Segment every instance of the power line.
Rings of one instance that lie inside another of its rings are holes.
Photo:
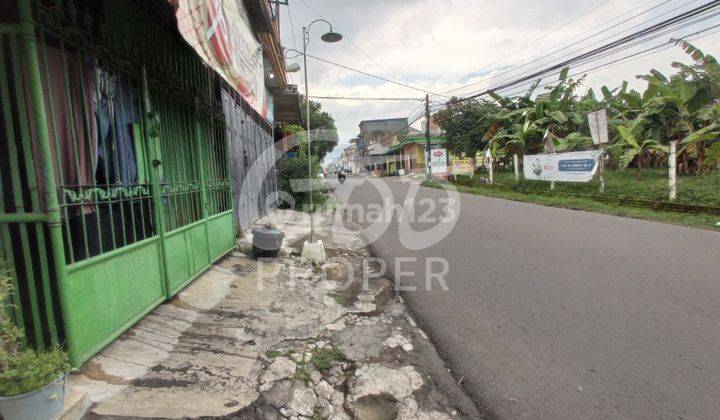
[[[291,8],[290,4],[288,2],[287,7],[288,15],[291,33],[293,44],[294,49],[296,50],[298,49],[296,39],[295,32],[295,28],[292,17]],[[292,80],[294,81],[294,77],[292,73],[288,73]],[[302,90],[304,90],[304,86],[302,86]]]
[[[589,14],[600,8],[610,2],[612,0],[606,0],[598,5],[576,17],[568,21],[561,26],[557,27],[550,31],[543,34],[543,35],[531,42],[526,44],[519,48],[505,55],[500,59],[483,67],[480,69],[473,72],[474,73],[478,73],[483,71],[502,62],[509,57],[526,48],[534,44],[550,35],[555,32],[566,27],[572,23]],[[442,93],[447,93],[462,89],[465,87],[461,87],[453,89],[444,92]]]
[[[391,97],[356,97],[334,96],[310,96],[310,98],[315,99],[345,100],[352,100],[375,101],[422,101],[422,98],[413,98]]]
[[[290,25],[293,44],[294,49],[296,50],[298,49],[296,40],[294,23],[293,22],[290,4],[288,2],[287,6],[288,14]]]
[[[536,56],[542,56],[553,55],[588,40],[617,27],[634,19],[637,17],[642,16],[668,3],[673,0],[665,0],[663,2],[623,20],[617,23],[566,46],[562,46],[549,54],[544,54],[548,51],[554,48],[554,46],[549,47],[539,52]],[[700,0],[691,0],[675,8],[671,9],[638,24],[632,26],[596,42],[606,41],[612,37],[625,33],[631,30],[658,19],[661,17],[683,8]],[[537,61],[538,59],[532,61],[522,65],[525,66]],[[637,8],[630,11],[633,12],[641,8]],[[607,22],[608,23],[620,16],[617,17]]]
[[[513,67],[503,72],[485,77],[480,80],[473,82],[457,88],[452,89],[443,93],[458,91],[484,82],[512,72],[528,65],[546,58],[560,51],[564,50],[595,36],[603,32],[614,28],[638,16],[639,14],[630,17],[623,21],[611,26],[600,32],[594,34],[575,43],[565,46],[549,54],[542,54],[556,47],[561,44],[554,44],[535,55],[533,60],[525,62],[521,65]],[[666,0],[658,5],[653,6],[649,9],[642,12],[640,14],[646,13],[673,0]],[[622,16],[621,14],[600,25],[597,26],[600,27]],[[639,9],[649,3],[652,3],[652,1],[628,12],[629,13]],[[578,37],[570,38],[571,40],[577,38]],[[583,33],[591,32],[590,30]]]
[[[345,38],[351,45],[372,62],[378,66],[385,74],[387,77],[387,81],[389,81],[405,87],[412,88],[416,90],[420,90],[409,85],[397,81],[395,77],[380,63],[372,57],[366,52],[352,41],[347,35]],[[314,13],[319,17],[323,19],[328,20],[315,9],[308,4],[305,0],[300,0],[308,9]],[[424,90],[420,91],[438,96],[442,96],[435,93]],[[338,26],[337,29],[341,29]]]
[[[643,51],[637,52],[613,61],[602,65],[573,74],[572,77],[576,76],[580,74],[588,73],[620,64],[624,61],[629,61],[653,54],[673,46],[673,40],[667,42],[647,49]],[[423,111],[403,128],[373,143],[382,142],[402,132],[407,129],[424,115]],[[712,26],[695,32],[684,37],[683,39],[687,39],[716,28],[720,27],[720,23]],[[711,35],[720,31],[715,31],[693,39],[700,39]],[[446,108],[450,105],[445,104],[434,109],[431,112]],[[538,85],[538,87],[556,83],[556,81],[552,81]],[[464,101],[471,98],[463,98],[459,101]],[[644,54],[649,52],[651,54]],[[506,94],[505,96],[511,96]]]
[[[559,46],[557,44],[545,49],[537,54],[535,58],[520,65],[509,69],[500,73],[489,76],[469,84],[451,90],[443,93],[451,92],[461,90],[499,77],[508,74],[537,62],[582,43],[601,34],[613,29],[638,17],[646,14],[668,3],[673,0],[665,0],[663,2],[629,17],[609,27],[592,34],[580,40],[570,44],[561,46],[550,53],[544,54],[550,50]],[[624,30],[610,36],[602,39],[596,42],[601,42],[606,41],[613,37],[641,26],[646,23],[657,19],[672,12],[680,9],[699,0],[692,0],[684,4],[652,18],[647,21],[630,27]],[[601,26],[616,19],[621,16],[616,17],[600,25]],[[628,12],[629,13],[638,10],[639,7]]]
[[[665,0],[665,1],[639,13],[629,17],[624,20],[592,34],[580,40],[567,45],[557,44],[552,45],[536,54],[532,60],[526,61],[520,65],[508,69],[499,73],[490,75],[472,83],[453,89],[453,91],[461,90],[499,77],[511,73],[535,63],[546,59],[558,53],[582,43],[587,40],[595,37],[600,34],[615,28],[637,17],[650,12],[655,9],[664,5],[673,0]],[[610,36],[602,39],[596,42],[601,42],[606,41],[619,34],[626,32],[642,25],[646,22],[633,26]],[[620,15],[598,26],[598,28],[623,16]],[[642,6],[627,12],[630,13],[635,11],[645,6],[647,3]],[[658,18],[654,17],[648,21],[649,22]],[[585,33],[591,32],[587,31],[578,35],[581,36]],[[555,48],[553,52],[546,52]],[[576,39],[578,36],[569,39]],[[698,0],[692,0],[691,3]]]
[[[576,63],[573,63],[577,66],[586,64],[603,59],[603,58],[611,56],[628,49],[648,42],[652,40],[676,31],[676,28],[671,28],[659,33],[652,38],[641,40],[620,48],[613,50],[612,49],[605,52],[600,55],[587,58]],[[716,16],[720,15],[720,11],[713,14],[702,18],[700,18],[681,27],[683,28],[692,26],[698,23]],[[551,73],[543,75],[543,78],[555,74],[559,74],[561,70],[559,71],[554,71]],[[489,89],[495,91],[505,89],[501,88],[499,89]]]
[[[345,37],[348,42],[361,53],[380,68],[384,72],[386,76],[392,78],[387,70],[382,64],[378,62],[362,49],[358,46],[349,38]],[[315,9],[308,4],[305,0],[300,0],[305,6],[319,17],[323,19],[328,20]]]
[[[666,49],[672,47],[674,41],[671,40],[665,43],[626,56],[581,72],[573,73],[573,77],[581,74],[588,73],[619,64],[624,61],[628,61],[639,58],[644,54],[653,51],[653,53],[660,52],[656,50]],[[381,142],[394,136],[409,128],[425,114],[421,113],[404,127],[376,142]],[[478,97],[486,95],[491,92],[499,92],[508,88],[501,88],[499,89],[486,91],[481,94],[470,97],[461,98],[453,104],[455,104],[469,100],[474,100]],[[683,40],[711,30],[720,27],[720,23],[712,26],[695,32],[684,37]],[[437,111],[443,109],[448,108],[450,105],[446,103],[433,109],[431,112]],[[543,84],[539,84],[538,87],[558,83],[555,81],[551,81]],[[720,31],[715,31],[696,38],[699,39],[711,35]],[[511,96],[506,94],[505,96]]]
[[[608,68],[639,59],[644,58],[671,48],[675,46],[674,41],[670,39],[670,41],[651,47],[597,66],[595,67],[576,72],[568,77],[574,77],[579,75],[591,73]],[[694,40],[701,39],[719,32],[720,30],[711,32],[700,36],[695,36],[711,30],[720,27],[720,23],[698,31],[681,38],[682,39],[690,39]],[[524,88],[510,93],[503,93],[504,96],[512,97],[512,96],[525,91],[528,88]],[[537,87],[542,87],[556,83],[558,82],[553,80],[538,85]],[[497,93],[502,92],[499,89]]]
[[[444,95],[439,95],[421,88],[414,86],[401,82],[389,79],[344,65],[325,59],[309,54],[307,56],[316,60],[352,71],[361,74],[381,80],[421,92],[431,94],[438,96],[442,96],[448,98]]]
[[[491,91],[500,90],[528,80],[535,80],[539,77],[543,76],[552,71],[566,67],[578,61],[592,57],[627,43],[641,37],[666,28],[675,24],[699,15],[720,5],[720,0],[715,0],[704,5],[649,27],[617,40],[574,57],[565,60],[542,70],[536,71],[518,79],[479,93],[464,97],[463,99],[470,99],[486,95]]]

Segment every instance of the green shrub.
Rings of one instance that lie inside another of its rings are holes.
[[[31,349],[24,348],[24,332],[16,326],[8,315],[12,309],[11,301],[12,291],[12,275],[4,256],[0,251],[0,302],[3,306],[0,310],[0,396],[12,396],[27,393],[41,388],[57,379],[70,369],[67,353],[61,347],[56,347],[44,352],[37,352]]]
[[[12,354],[4,353],[0,355],[0,396],[12,396],[27,393],[41,388],[57,379],[70,369],[67,354],[59,347],[55,347],[48,351],[39,352],[29,349]]]
[[[317,370],[322,373],[328,371],[332,366],[332,362],[342,362],[346,360],[344,353],[339,349],[334,347],[330,348],[317,348],[312,350],[312,354],[311,361]]]
[[[302,180],[308,178],[308,165],[307,156],[303,150],[296,157],[280,159],[277,164],[278,171],[277,178],[278,191],[282,191],[291,195],[294,202],[294,208],[297,210],[305,210],[310,201],[310,191],[304,191],[295,192],[292,188],[292,180]],[[313,192],[312,200],[315,208],[323,204],[327,198],[326,196],[327,190]],[[312,172],[315,177],[320,171],[320,164],[318,158],[313,158],[313,170]],[[291,207],[289,203],[281,202],[280,207],[285,208]]]

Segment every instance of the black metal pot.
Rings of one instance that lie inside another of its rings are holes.
[[[274,228],[270,223],[266,223],[262,228],[252,228],[253,237],[252,244],[254,253],[257,258],[264,257],[269,257],[273,258],[277,256],[281,248],[284,235],[284,233]]]

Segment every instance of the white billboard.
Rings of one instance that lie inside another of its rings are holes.
[[[434,175],[447,175],[448,171],[447,162],[447,153],[445,148],[435,148],[430,150],[431,159],[430,161],[431,173]]]
[[[608,143],[608,133],[607,116],[606,111],[607,110],[603,109],[598,111],[588,113],[588,120],[593,141],[594,144],[604,144]]]
[[[532,180],[571,182],[589,182],[594,176],[598,168],[598,164],[602,151],[584,151],[580,152],[573,152],[554,154],[548,154],[528,155],[524,156],[524,178]]]

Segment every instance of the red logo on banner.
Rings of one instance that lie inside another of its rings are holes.
[[[223,66],[229,66],[231,62],[231,55],[230,46],[227,35],[228,31],[221,0],[206,0],[206,4],[208,16],[209,27],[206,34],[212,46],[214,54],[217,59],[219,64]]]

